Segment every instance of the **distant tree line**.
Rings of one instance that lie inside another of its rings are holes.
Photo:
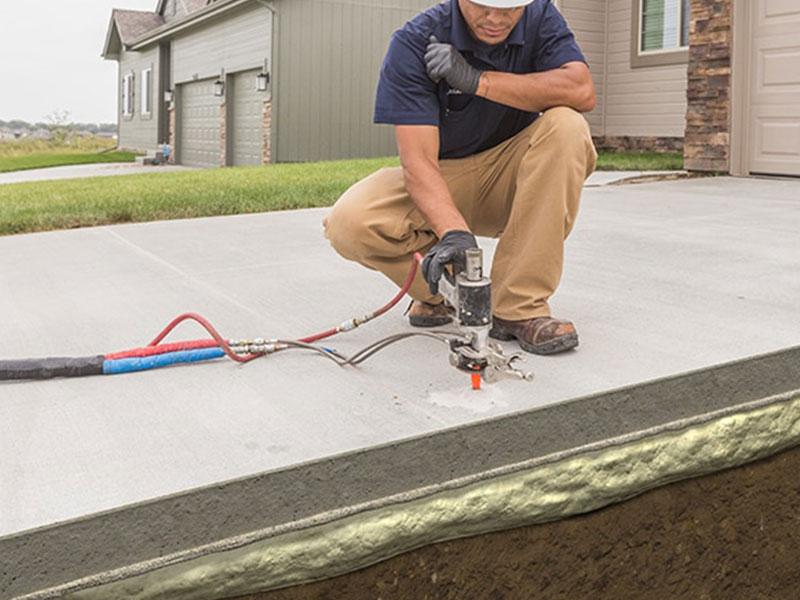
[[[42,129],[47,130],[52,130],[55,125],[51,116],[48,123],[44,121],[40,122],[31,123],[21,120],[15,120],[5,121],[0,118],[0,128],[6,128],[15,131],[21,131],[29,133]],[[118,126],[114,123],[58,123],[57,125],[64,126],[68,126],[70,130],[77,132],[87,132],[95,135],[101,133],[116,133]]]

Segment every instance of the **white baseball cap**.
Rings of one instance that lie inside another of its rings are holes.
[[[502,8],[514,8],[523,6],[531,3],[534,0],[469,0],[475,4],[491,7]]]

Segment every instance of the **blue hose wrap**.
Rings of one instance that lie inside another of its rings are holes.
[[[103,364],[103,374],[110,375],[134,372],[159,368],[175,364],[209,360],[223,357],[226,353],[220,348],[208,348],[202,349],[173,352],[138,358],[130,358],[114,360],[105,360]]]

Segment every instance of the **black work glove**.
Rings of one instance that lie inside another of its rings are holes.
[[[468,94],[475,94],[478,88],[481,71],[471,66],[456,48],[447,43],[440,43],[433,34],[429,39],[425,59],[427,73],[430,79],[437,83],[443,78],[454,88]]]
[[[453,230],[446,233],[443,237],[425,256],[422,263],[422,274],[427,283],[432,294],[438,294],[438,283],[444,271],[445,265],[454,263],[454,273],[457,274],[466,267],[465,250],[478,247],[477,241],[472,233],[462,230]]]

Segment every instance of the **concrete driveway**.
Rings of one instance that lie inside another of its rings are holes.
[[[567,407],[559,423],[579,423],[588,431],[609,419],[622,422],[632,431],[652,426],[645,414],[572,414],[570,400],[800,345],[800,181],[714,178],[587,188],[577,228],[568,242],[564,280],[552,304],[556,314],[575,320],[582,338],[578,351],[554,357],[527,357],[527,367],[535,372],[535,382],[506,381],[472,393],[467,377],[450,367],[445,346],[419,337],[390,347],[357,369],[345,369],[307,352],[287,352],[240,367],[227,360],[137,374],[39,382],[0,382],[0,517],[0,537],[223,482],[325,460],[330,457],[550,406]],[[176,314],[191,310],[205,315],[228,338],[296,337],[323,330],[382,305],[396,291],[388,281],[336,256],[322,236],[321,220],[327,210],[311,210],[106,227],[0,238],[0,359],[91,355],[143,345]],[[390,333],[410,330],[400,307],[377,321],[325,344],[348,354]],[[185,325],[174,339],[205,337],[198,327]],[[700,396],[685,411],[700,414],[708,409]],[[480,240],[491,256],[495,241]]]

